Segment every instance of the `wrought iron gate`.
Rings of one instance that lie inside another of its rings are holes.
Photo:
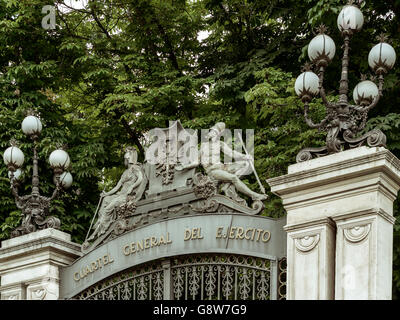
[[[199,254],[197,255],[188,255],[153,261],[121,272],[98,283],[88,288],[74,297],[73,299],[91,300],[160,300],[164,299],[185,300],[267,300],[286,299],[286,259],[282,259],[278,262],[271,260],[249,256],[228,254]]]

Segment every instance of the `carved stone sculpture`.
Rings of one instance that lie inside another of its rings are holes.
[[[182,155],[181,152],[186,148],[182,148],[186,143],[186,139],[192,135],[185,129],[179,121],[173,121],[168,128],[155,128],[149,132],[149,139],[153,141],[146,151],[146,158],[145,171],[149,181],[148,191],[146,189],[146,196],[156,196],[161,193],[171,191],[178,189],[185,188],[189,185],[198,163],[188,165],[181,162]],[[197,149],[197,142],[195,145]]]
[[[104,234],[108,230],[110,226],[117,218],[126,217],[128,208],[132,215],[136,207],[135,202],[141,198],[147,183],[147,179],[141,164],[137,164],[137,152],[132,148],[128,148],[124,158],[125,164],[127,167],[116,186],[108,192],[101,195],[101,205],[98,211],[98,219],[94,226],[94,231],[88,239],[90,241]]]
[[[199,151],[197,131],[184,129],[179,120],[171,123],[169,127],[164,129],[156,128],[149,135],[151,143],[146,149],[144,165],[137,163],[137,155],[135,150],[129,149],[125,156],[126,169],[117,185],[110,191],[101,195],[98,210],[93,219],[95,223],[91,228],[81,249],[86,253],[120,235],[124,233],[149,223],[189,214],[193,215],[213,213],[233,213],[257,215],[264,209],[265,192],[254,168],[253,159],[245,150],[246,155],[233,150],[224,142],[220,140],[225,127],[225,123],[217,123],[208,134],[208,141],[202,141]],[[249,189],[239,178],[250,168],[256,176],[263,194],[256,193]],[[235,162],[227,162],[224,156],[225,163],[221,163],[220,154],[221,149],[226,154],[233,155]],[[246,200],[239,196],[244,195],[253,200],[249,205]],[[94,220],[98,212],[97,222]],[[199,170],[201,166],[206,170]]]
[[[231,149],[226,143],[219,140],[225,128],[225,124],[223,122],[219,122],[212,127],[206,137],[208,141],[202,143],[200,149],[201,163],[205,170],[208,176],[217,181],[233,185],[236,190],[248,196],[254,200],[264,200],[268,197],[266,195],[257,193],[249,189],[240,179],[240,172],[244,172],[245,169],[250,166],[250,161],[253,160],[251,156],[243,154]],[[233,155],[236,161],[231,163],[222,163],[220,157],[220,151],[229,156]],[[223,191],[227,194],[233,195],[234,191],[231,186],[228,185],[223,187]],[[242,199],[236,199],[240,201]]]

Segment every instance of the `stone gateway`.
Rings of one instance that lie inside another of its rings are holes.
[[[67,267],[61,269],[61,279],[60,293],[62,298],[71,298],[84,297],[82,293],[95,292],[93,288],[122,273],[130,273],[148,263],[160,265],[173,262],[176,257],[210,257],[214,255],[224,256],[241,257],[262,261],[268,264],[269,268],[264,270],[267,283],[271,290],[277,290],[278,279],[274,278],[278,275],[278,264],[285,256],[286,247],[284,234],[282,230],[285,223],[285,219],[278,220],[257,216],[250,217],[243,214],[226,214],[222,213],[217,215],[213,214],[180,217],[175,219],[169,219],[142,227],[115,238],[83,256]],[[177,280],[172,274],[173,268],[164,266],[161,292],[165,295],[165,290],[177,291]],[[208,271],[209,264],[204,264],[205,270],[201,265],[189,267],[191,271],[195,270],[201,272]],[[150,294],[150,283],[145,279],[144,285]],[[235,265],[230,263],[226,265],[234,271]],[[277,293],[269,292],[273,297],[277,297]],[[245,236],[244,230],[248,230],[246,240]],[[166,278],[173,280],[165,283]],[[170,273],[169,277],[165,277],[165,273]],[[236,235],[243,234],[243,238]],[[237,233],[238,229],[244,231]],[[236,272],[232,272],[233,278]],[[201,281],[199,276],[199,286]]]
[[[225,181],[221,174],[218,179],[199,170],[199,164],[187,166],[171,162],[172,154],[160,158],[167,163],[137,163],[134,152],[128,152],[126,159],[128,170],[113,191],[125,190],[105,204],[93,218],[92,225],[82,246],[72,242],[69,234],[49,228],[4,241],[0,250],[1,299],[162,300],[187,300],[192,299],[225,300],[312,299],[391,299],[393,235],[393,203],[400,188],[400,160],[383,147],[361,147],[288,166],[288,175],[267,179],[272,192],[282,198],[288,217],[274,219],[260,215],[265,206],[259,194],[242,192],[238,181],[233,183],[231,174]],[[169,128],[159,130],[165,134],[166,150],[183,129],[178,121]],[[182,314],[184,310],[166,309],[162,305],[153,312]]]

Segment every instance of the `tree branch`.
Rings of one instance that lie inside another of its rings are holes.
[[[140,142],[138,133],[133,129],[132,128],[124,118],[122,118],[122,114],[121,111],[117,110],[115,110],[115,115],[119,118],[116,120],[119,120],[131,138],[132,140],[138,148],[142,159],[144,159],[145,153],[144,149],[141,143]]]

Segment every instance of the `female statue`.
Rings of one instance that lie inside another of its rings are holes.
[[[96,237],[100,236],[106,232],[110,226],[117,218],[117,214],[115,209],[127,203],[132,197],[137,201],[141,198],[147,183],[147,179],[140,164],[137,163],[137,151],[130,147],[128,147],[124,156],[124,163],[127,168],[123,173],[119,181],[115,187],[108,192],[101,194],[101,206],[98,212],[99,216],[94,226],[95,230],[88,240],[92,240]]]

